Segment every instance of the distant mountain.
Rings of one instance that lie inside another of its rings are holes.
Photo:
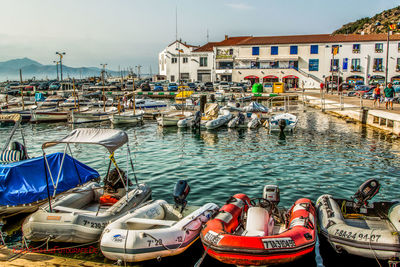
[[[387,33],[388,25],[392,23],[397,24],[400,19],[400,6],[384,11],[372,17],[368,17],[362,18],[354,22],[343,25],[340,29],[336,30],[333,34],[360,34],[363,32],[364,34],[383,33]],[[376,25],[378,21],[382,25]]]
[[[9,80],[19,80],[19,70],[22,69],[22,75],[24,80],[31,79],[34,77],[37,79],[53,79],[57,77],[57,72],[56,65],[44,65],[36,61],[32,60],[28,58],[23,58],[19,59],[14,59],[2,62],[0,62],[0,81]],[[101,69],[96,67],[80,67],[76,68],[63,65],[63,77],[66,78],[83,78],[93,76],[100,76],[101,72]],[[107,73],[112,76],[118,76],[121,74],[119,72],[110,70],[106,70]]]

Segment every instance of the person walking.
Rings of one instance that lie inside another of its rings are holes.
[[[373,96],[374,100],[373,105],[375,107],[377,101],[378,103],[378,108],[380,108],[381,91],[381,89],[379,83],[376,87],[375,89],[374,87]]]
[[[390,82],[384,90],[385,100],[385,105],[386,109],[389,109],[393,110],[393,101],[395,92],[393,87],[391,83]],[[390,108],[389,107],[390,105]]]

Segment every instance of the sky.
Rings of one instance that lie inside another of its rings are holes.
[[[26,57],[36,60],[43,64],[50,64],[57,59],[55,51],[67,52],[62,63],[72,67],[99,67],[103,63],[108,63],[107,68],[115,70],[142,65],[142,73],[157,72],[158,53],[176,39],[176,8],[178,15],[178,38],[195,45],[204,45],[207,41],[207,30],[209,34],[209,41],[222,41],[225,35],[234,36],[257,36],[331,33],[345,24],[366,16],[370,17],[382,11],[400,5],[398,0],[244,0],[73,0],[0,0],[1,11],[0,22],[0,61]]]

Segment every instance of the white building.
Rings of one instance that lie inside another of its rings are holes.
[[[276,36],[254,37],[249,36],[237,37],[226,37],[223,41],[216,43],[209,43],[202,47],[192,50],[188,47],[187,55],[193,63],[187,65],[188,69],[180,72],[190,74],[182,76],[191,80],[209,79],[208,72],[211,76],[211,80],[222,80],[238,82],[249,79],[253,82],[269,82],[280,81],[285,83],[287,87],[294,87],[319,88],[321,82],[325,83],[330,80],[337,81],[353,82],[360,81],[365,83],[378,82],[384,82],[387,73],[388,81],[400,80],[400,35],[390,35],[388,66],[386,70],[387,34],[354,35],[339,35],[322,34],[314,35]],[[165,61],[164,51],[168,51],[171,45],[160,54],[160,61],[165,63],[163,67],[167,77],[177,76],[177,67],[172,63],[172,59]],[[200,66],[200,58],[207,56],[207,66]],[[334,49],[337,53],[333,54]]]

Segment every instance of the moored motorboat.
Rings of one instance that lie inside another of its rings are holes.
[[[268,127],[270,131],[288,131],[293,132],[295,129],[297,125],[298,120],[297,116],[294,115],[289,113],[284,113],[282,114],[277,114],[271,117],[269,121],[270,122],[266,122],[266,126]]]
[[[233,117],[232,113],[227,110],[221,110],[221,114],[216,119],[208,121],[205,125],[206,128],[209,129],[216,129],[227,124],[232,118]]]
[[[177,123],[177,125],[179,128],[183,128],[192,127],[190,128],[200,127],[201,114],[200,111],[198,111],[192,116],[180,119]]]
[[[256,113],[253,113],[250,118],[250,120],[247,125],[248,128],[250,129],[254,129],[258,128],[261,124],[261,120],[260,119]]]
[[[128,111],[118,114],[117,113],[113,114],[110,116],[110,120],[114,125],[119,124],[128,124],[132,125],[143,124],[143,119],[144,111],[140,110],[138,111]]]
[[[91,144],[104,146],[110,154],[110,159],[107,174],[104,180],[104,187],[97,182],[92,182],[82,187],[76,189],[68,194],[57,199],[52,199],[51,195],[48,196],[48,203],[43,205],[39,210],[25,219],[22,228],[24,237],[33,241],[44,241],[86,243],[98,240],[104,228],[110,221],[118,218],[131,209],[136,207],[151,197],[151,190],[146,184],[139,184],[135,175],[136,185],[131,182],[128,175],[116,163],[114,157],[114,152],[120,147],[127,143],[127,158],[130,158],[130,150],[128,144],[128,137],[126,133],[120,130],[106,129],[76,129],[62,139],[44,143],[41,148],[44,149],[59,144],[66,144],[66,149],[72,144]],[[79,174],[76,174],[73,167],[69,165],[68,170],[75,175],[75,180],[80,179]],[[115,168],[111,171],[111,163]],[[132,160],[130,159],[132,170],[133,170]],[[61,166],[63,161],[59,159]]]
[[[85,111],[80,112],[72,111],[68,114],[68,122],[74,124],[86,123],[95,122],[108,121],[111,115],[117,112],[117,108],[115,107],[107,107],[105,110],[102,108]]]
[[[315,210],[310,200],[304,198],[297,200],[288,212],[277,207],[279,200],[279,190],[276,186],[270,185],[264,188],[263,198],[250,199],[246,194],[237,194],[230,198],[215,217],[206,224],[200,235],[204,248],[209,255],[224,263],[242,266],[279,264],[293,261],[304,255],[313,251],[316,239]]]
[[[244,114],[240,112],[237,112],[239,113],[235,116],[228,122],[227,127],[230,128],[244,128],[248,127],[248,122]]]
[[[164,200],[157,200],[149,202],[145,205],[128,213],[124,216],[109,224],[105,229],[102,235],[100,243],[100,247],[103,254],[106,258],[116,261],[125,262],[135,262],[176,255],[181,253],[187,249],[191,244],[197,240],[202,227],[218,210],[218,206],[213,203],[208,203],[201,206],[187,206],[185,199],[189,191],[186,181],[180,180],[175,187],[174,196],[175,204],[169,204]]]
[[[400,227],[400,203],[395,201],[391,202],[387,201],[374,202],[369,204],[368,201],[379,192],[380,184],[376,179],[369,179],[361,185],[358,191],[351,199],[335,198],[331,195],[323,195],[318,198],[316,205],[319,218],[320,231],[326,237],[328,241],[337,252],[346,252],[354,255],[382,260],[388,260],[399,263],[400,253],[400,240],[398,234]]]
[[[186,111],[184,112],[180,111],[176,112],[177,111],[170,113],[161,113],[159,117],[156,119],[159,126],[166,127],[173,126],[177,126],[178,121],[185,118],[192,116],[194,114],[191,112]]]

